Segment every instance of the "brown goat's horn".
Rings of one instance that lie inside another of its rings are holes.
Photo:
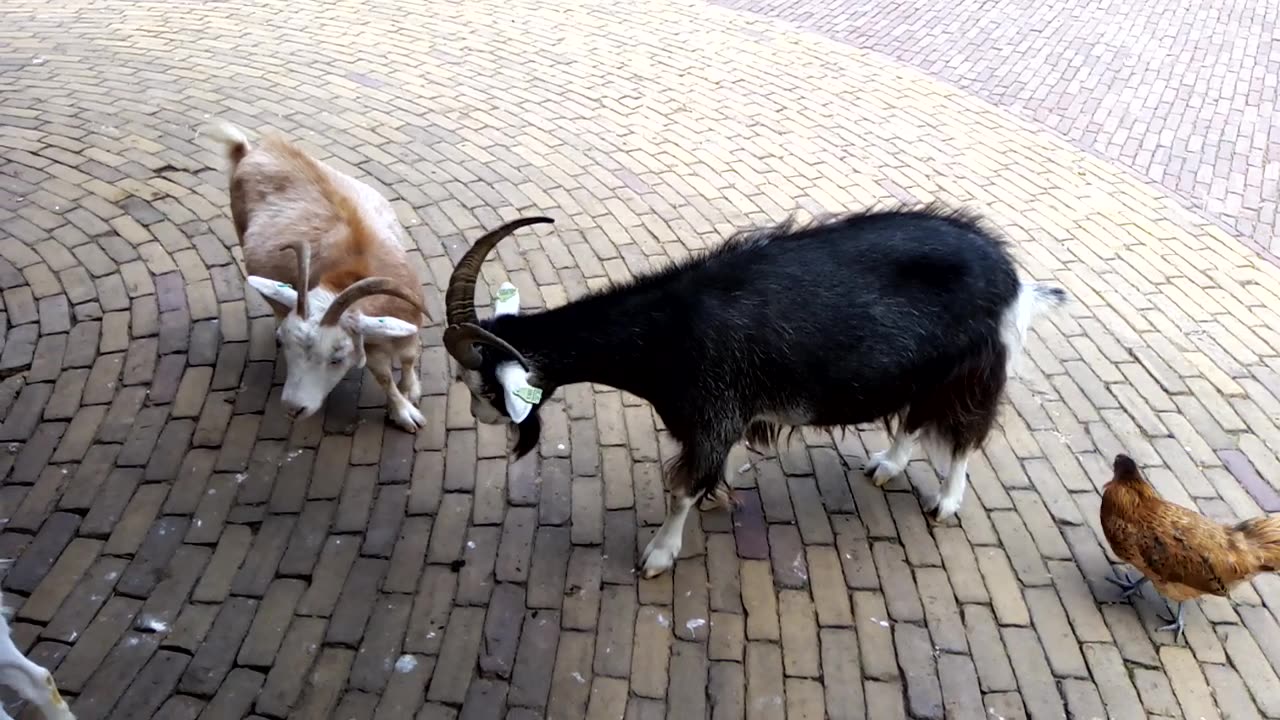
[[[527,371],[531,366],[521,353],[508,343],[490,332],[472,323],[463,323],[449,326],[444,332],[443,339],[447,352],[459,362],[466,369],[475,370],[480,367],[482,360],[476,345],[487,345],[498,349],[523,366]]]
[[[310,245],[304,238],[289,244],[284,249],[293,251],[297,261],[297,275],[295,286],[297,292],[296,311],[300,319],[307,320],[309,313],[308,297],[309,285]]]
[[[446,294],[447,321],[451,325],[458,325],[464,323],[474,323],[479,319],[475,310],[475,288],[481,267],[488,254],[497,243],[516,230],[529,225],[555,222],[549,217],[526,217],[507,223],[500,227],[487,233],[477,240],[458,263],[451,275]]]
[[[335,325],[347,309],[358,300],[374,295],[386,295],[398,298],[410,304],[422,315],[427,315],[420,299],[407,292],[388,277],[371,277],[357,281],[345,289],[335,298],[322,317],[320,324],[324,326]]]

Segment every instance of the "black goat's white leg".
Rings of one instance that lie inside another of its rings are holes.
[[[938,494],[925,499],[924,510],[932,515],[934,520],[938,522],[943,522],[955,516],[960,508],[967,488],[967,468],[970,451],[961,451],[953,454],[949,468],[943,480]]]
[[[664,522],[645,549],[640,559],[639,567],[645,578],[652,578],[672,569],[682,547],[684,525],[690,512],[700,499],[713,492],[723,483],[726,461],[738,431],[720,438],[701,438],[704,444],[686,447],[667,470],[667,512]]]
[[[640,561],[640,567],[645,578],[653,578],[672,569],[682,547],[684,524],[697,499],[686,488],[673,487],[667,495],[667,514],[662,525],[646,547]]]
[[[874,453],[870,457],[865,468],[866,473],[877,487],[882,487],[894,478],[903,473],[914,449],[917,434],[908,432],[904,428],[905,423],[899,422],[893,435],[891,444],[888,449]]]

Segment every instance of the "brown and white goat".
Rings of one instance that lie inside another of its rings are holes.
[[[390,204],[375,189],[325,164],[279,136],[268,136],[253,146],[240,128],[218,121],[207,132],[226,147],[230,163],[231,212],[244,255],[248,283],[271,304],[278,322],[277,335],[288,368],[281,401],[290,416],[301,419],[318,411],[329,393],[352,368],[367,366],[387,395],[391,420],[410,433],[426,425],[416,405],[422,393],[416,365],[422,352],[418,333],[425,316],[420,280],[410,265],[404,243],[404,233]],[[393,382],[393,359],[401,365],[400,383]]]

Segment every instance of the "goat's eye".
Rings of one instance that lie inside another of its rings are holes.
[[[330,365],[335,366],[341,365],[344,361],[344,357],[340,356],[335,356],[330,359]]]

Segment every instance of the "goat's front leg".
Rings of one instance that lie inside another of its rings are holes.
[[[672,569],[682,547],[684,526],[689,513],[698,500],[717,489],[724,479],[723,474],[731,442],[716,450],[684,450],[671,466],[667,480],[667,514],[662,525],[642,553],[639,566],[645,578],[652,578]]]
[[[393,422],[408,433],[415,433],[427,424],[425,418],[415,405],[406,398],[394,381],[391,355],[383,349],[370,349],[367,354],[367,366],[387,396],[388,404],[388,413]]]
[[[865,467],[865,472],[877,487],[882,487],[896,477],[902,474],[910,460],[915,444],[916,434],[906,432],[904,426],[906,421],[900,420],[893,434],[891,445],[888,449],[874,453],[870,457]]]
[[[667,514],[662,525],[645,548],[640,560],[640,567],[646,579],[656,577],[672,569],[682,547],[684,525],[690,511],[696,501],[691,487],[677,487],[673,486],[667,494]]]
[[[418,337],[414,336],[407,339],[406,347],[399,352],[399,359],[401,370],[401,374],[398,386],[402,394],[415,407],[421,398],[422,391],[418,370],[418,363],[421,352],[421,345]]]

